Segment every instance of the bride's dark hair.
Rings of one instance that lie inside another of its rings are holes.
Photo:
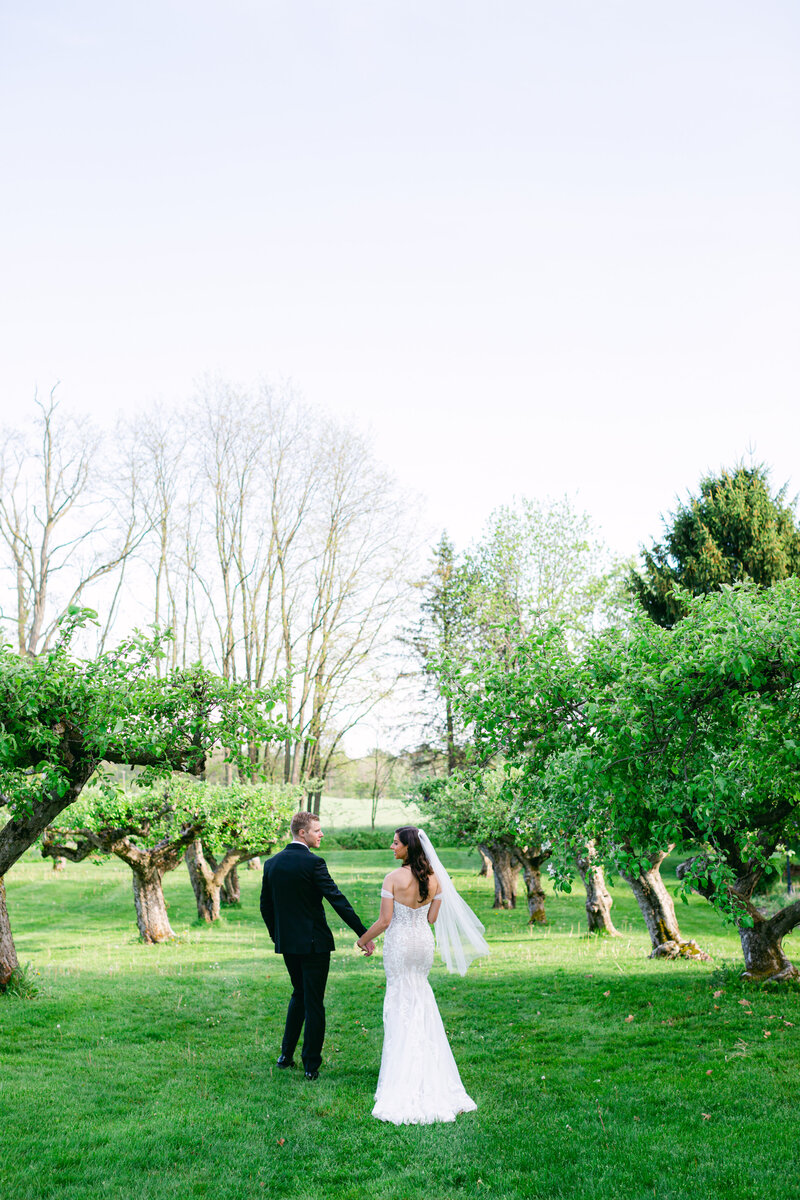
[[[408,856],[406,861],[418,883],[421,901],[424,902],[427,898],[429,889],[428,880],[433,871],[420,841],[418,828],[413,826],[404,826],[396,829],[396,833],[400,840],[408,849]]]

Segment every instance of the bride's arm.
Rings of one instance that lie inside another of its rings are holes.
[[[441,889],[435,894],[428,910],[428,916],[427,918],[430,925],[434,925],[439,914],[442,900]],[[437,879],[436,884],[438,889],[438,880]]]
[[[381,904],[378,918],[374,923],[357,941],[358,948],[363,950],[366,944],[384,932],[390,924],[393,916],[394,902],[393,894],[388,886],[391,880],[387,877],[381,890]]]

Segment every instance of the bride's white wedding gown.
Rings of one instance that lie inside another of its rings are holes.
[[[384,1038],[379,1077],[372,1116],[396,1124],[451,1122],[460,1113],[474,1110],[477,1106],[463,1087],[428,977],[434,955],[434,933],[427,919],[430,902],[418,908],[411,908],[394,899],[393,916],[385,935],[383,958],[387,981],[383,1012]],[[392,894],[382,889],[381,895],[389,898]]]

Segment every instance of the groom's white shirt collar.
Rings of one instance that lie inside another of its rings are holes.
[[[289,844],[296,844],[302,846],[311,852],[309,847],[303,842],[299,839],[292,839],[292,842]]]

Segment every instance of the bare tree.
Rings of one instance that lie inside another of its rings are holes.
[[[303,735],[279,747],[249,746],[254,771],[267,758],[273,775],[293,784],[310,780],[310,804],[319,806],[319,784],[343,735],[390,691],[399,669],[391,651],[398,614],[407,594],[407,510],[392,480],[380,470],[365,439],[350,428],[324,418],[301,402],[289,387],[263,386],[252,394],[211,379],[187,409],[170,417],[168,434],[156,421],[139,441],[139,453],[151,461],[139,467],[149,498],[152,609],[158,621],[164,613],[176,634],[175,655],[184,654],[191,612],[198,654],[227,679],[245,681],[255,687],[279,675],[287,680],[287,723]],[[173,515],[182,498],[185,506],[179,520]],[[177,595],[182,595],[182,621],[178,621]]]
[[[343,735],[367,715],[391,692],[400,668],[393,654],[401,611],[409,596],[411,543],[402,502],[389,478],[376,466],[367,443],[347,429],[331,425],[325,430],[326,466],[317,498],[317,519],[311,529],[316,538],[313,575],[305,597],[302,665],[298,675],[297,722],[305,737],[296,747],[291,779],[323,780]],[[312,784],[308,799],[311,810],[319,812],[321,788]]]
[[[139,483],[134,464],[108,471],[101,464],[101,442],[95,431],[60,413],[53,388],[46,403],[37,398],[36,439],[11,430],[0,449],[0,539],[5,548],[4,565],[13,575],[15,587],[14,621],[20,655],[35,656],[49,648],[60,620],[71,606],[83,601],[87,588],[101,579],[117,579],[117,590],[106,613],[106,627],[113,618],[124,568],[147,534],[147,522],[139,507]]]
[[[188,423],[175,417],[174,413],[157,407],[144,421],[129,422],[120,428],[118,435],[129,449],[129,459],[135,466],[139,483],[140,502],[148,530],[148,536],[138,556],[139,570],[135,589],[149,621],[158,628],[169,628],[174,633],[169,649],[169,667],[186,666],[191,662],[203,660],[203,622],[198,610],[196,583],[200,551],[201,522],[199,508],[200,486],[193,468]],[[164,664],[157,664],[157,672],[162,673]]]

